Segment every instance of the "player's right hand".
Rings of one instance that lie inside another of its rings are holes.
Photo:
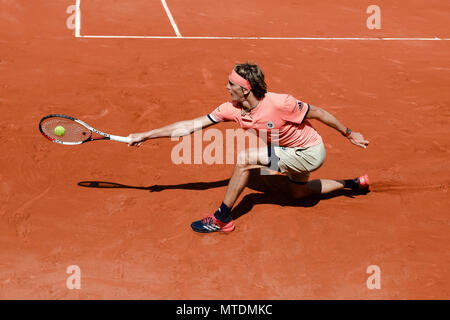
[[[128,146],[135,146],[137,147],[141,146],[142,143],[147,140],[145,134],[141,133],[135,133],[128,135],[128,137],[126,137],[130,139],[130,141],[128,144]]]

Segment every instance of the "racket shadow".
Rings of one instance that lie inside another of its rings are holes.
[[[280,175],[261,175],[259,169],[251,170],[247,187],[248,188],[257,192],[245,195],[241,201],[233,208],[232,213],[233,219],[237,219],[252,210],[253,207],[260,204],[273,204],[281,206],[304,207],[312,207],[316,205],[321,201],[343,196],[353,198],[360,195],[365,195],[367,192],[363,192],[348,190],[341,190],[329,194],[301,199],[294,199],[290,194],[287,177]],[[169,185],[135,186],[127,185],[114,182],[98,181],[84,181],[78,182],[78,186],[82,187],[91,188],[119,189],[130,189],[145,190],[151,192],[160,192],[166,190],[205,190],[224,187],[228,185],[229,179],[206,182],[197,182]]]
[[[173,185],[154,185],[146,187],[142,186],[134,186],[117,183],[113,182],[99,181],[84,181],[78,182],[78,186],[82,187],[91,188],[119,189],[131,189],[146,190],[150,192],[160,192],[166,190],[174,189],[197,190],[204,190],[221,187],[228,185],[229,179],[217,181],[209,182],[200,182],[188,183]]]

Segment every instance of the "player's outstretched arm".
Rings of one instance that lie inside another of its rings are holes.
[[[144,142],[150,139],[153,139],[167,137],[177,137],[189,135],[193,132],[212,125],[216,124],[207,117],[209,116],[203,116],[195,119],[176,122],[160,128],[141,133],[133,133],[128,136],[131,140],[128,145],[131,146],[140,146]]]
[[[345,136],[347,132],[347,127],[345,126],[339,121],[331,114],[325,110],[321,108],[314,106],[310,105],[310,109],[307,118],[310,119],[314,119],[318,120],[327,125],[335,129]],[[352,131],[347,137],[351,143],[360,147],[365,148],[369,145],[369,141],[364,139],[363,135],[361,133]]]

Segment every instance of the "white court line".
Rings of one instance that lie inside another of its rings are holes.
[[[77,0],[76,3],[76,12],[75,29],[75,37],[80,37],[81,27],[81,15],[80,4],[81,0]]]
[[[177,37],[182,37],[182,36],[175,22],[169,8],[168,8],[167,4],[165,0],[161,0],[163,6],[169,19]]]
[[[85,35],[83,36],[78,36],[81,38],[93,38],[116,39],[169,39],[214,40],[337,40],[380,41],[446,41],[450,40],[450,38],[441,38],[437,37],[429,38],[410,38],[402,37],[404,38],[384,37],[368,37],[364,38],[350,37],[246,37],[208,36],[147,36],[136,36],[94,35]]]
[[[243,37],[235,36],[182,36],[174,20],[165,0],[161,0],[163,6],[175,32],[176,36],[130,36],[108,35],[81,35],[81,0],[76,0],[76,11],[75,34],[75,38],[86,38],[109,39],[176,39],[199,40],[318,40],[333,41],[337,40],[360,41],[449,41],[450,38],[428,37],[409,37],[411,38],[405,37],[269,37],[265,36],[257,37],[258,36],[251,37],[247,36]]]

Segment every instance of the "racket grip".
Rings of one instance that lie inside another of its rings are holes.
[[[121,142],[128,143],[132,140],[131,139],[127,137],[120,136],[110,135],[110,140]]]

